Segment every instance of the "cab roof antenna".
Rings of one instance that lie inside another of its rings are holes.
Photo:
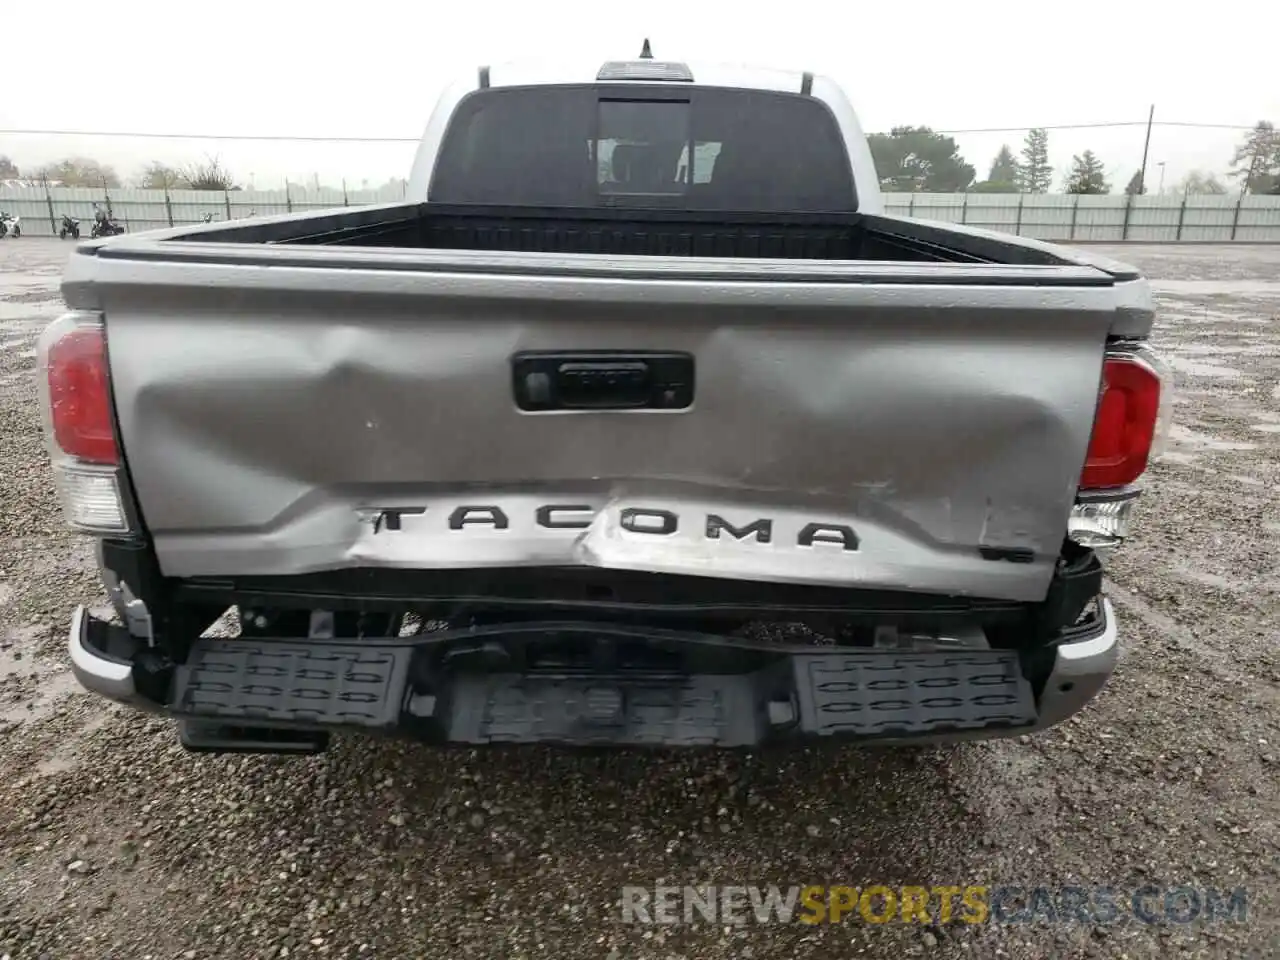
[[[650,42],[648,38],[645,38],[643,44],[642,50],[639,56],[640,59],[653,59],[653,55],[650,46]]]

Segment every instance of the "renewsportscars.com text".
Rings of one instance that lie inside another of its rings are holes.
[[[1074,923],[1094,925],[1133,921],[1150,924],[1184,924],[1247,920],[1247,892],[1243,887],[1226,890],[1188,886],[1122,888],[1107,886],[936,885],[932,886],[872,886],[835,885],[829,886],[626,886],[621,893],[622,922],[652,924],[832,923],[849,922],[888,923]]]

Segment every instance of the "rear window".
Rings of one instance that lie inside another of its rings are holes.
[[[810,97],[755,91],[698,88],[682,90],[608,86],[497,89],[475,92],[460,104],[445,135],[431,185],[430,199],[441,203],[573,207],[622,206],[752,212],[849,212],[857,208],[848,159],[834,119],[824,104]]]

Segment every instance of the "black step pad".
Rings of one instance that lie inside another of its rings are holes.
[[[347,646],[301,642],[203,638],[195,644],[187,663],[176,670],[171,707],[182,715],[211,719],[347,726],[388,731],[398,725],[412,653],[410,648]]]
[[[794,659],[802,729],[818,735],[840,734],[873,737],[994,728],[1014,728],[1033,725],[1037,717],[1032,687],[1021,674],[1017,652],[1003,651],[903,654],[870,651],[799,656]]]

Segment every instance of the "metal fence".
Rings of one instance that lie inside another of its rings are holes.
[[[1280,196],[1163,196],[1019,194],[959,194],[889,193],[884,196],[888,212],[932,220],[961,223],[1051,241],[1157,242],[1280,242]],[[352,191],[291,185],[283,190],[204,191],[77,188],[7,187],[0,189],[0,210],[20,216],[24,234],[55,236],[63,214],[83,220],[87,231],[95,202],[106,208],[131,232],[198,223],[208,214],[220,221],[269,214],[397,201],[404,197],[404,186],[398,184],[380,189]]]
[[[64,215],[82,220],[82,234],[87,236],[94,212],[95,203],[108,212],[131,233],[154,229],[200,223],[207,214],[219,221],[233,220],[262,215],[392,202],[404,198],[404,186],[398,184],[375,190],[307,189],[292,184],[282,190],[244,190],[214,191],[80,188],[0,187],[0,210],[21,217],[22,233],[34,236],[56,236]]]
[[[1074,242],[1280,242],[1280,196],[1230,195],[1153,196],[1032,194],[923,194],[891,193],[884,194],[887,212],[930,220],[961,223],[1043,240]]]

